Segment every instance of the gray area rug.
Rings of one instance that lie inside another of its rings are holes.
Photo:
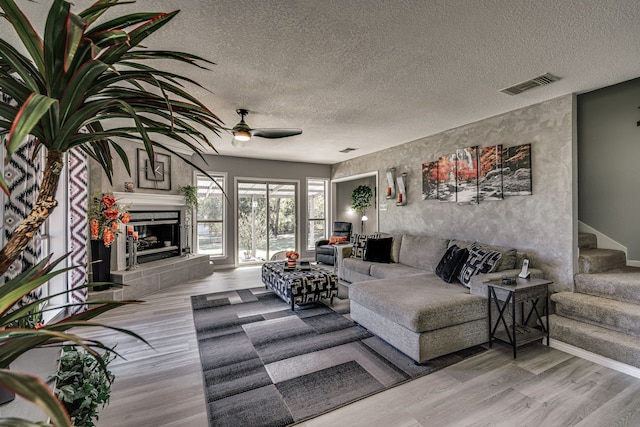
[[[296,307],[295,312],[273,292],[263,287],[195,296],[191,298],[204,379],[208,414],[210,426],[287,426],[305,420],[450,365],[485,350],[480,346],[418,364],[349,319],[349,299],[334,299],[333,308],[320,302]]]

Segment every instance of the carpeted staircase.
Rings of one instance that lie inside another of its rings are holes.
[[[626,257],[623,251],[597,248],[597,240],[595,235],[582,232],[579,236],[579,273],[575,277],[575,292],[560,292],[550,296],[556,305],[556,314],[550,316],[550,334],[553,339],[635,367],[640,369],[640,268],[626,266]]]

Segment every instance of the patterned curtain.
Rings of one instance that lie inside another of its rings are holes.
[[[5,199],[3,226],[4,237],[6,242],[23,220],[30,212],[38,196],[41,177],[41,163],[38,158],[32,160],[32,155],[35,144],[35,138],[29,137],[27,141],[13,154],[4,168],[4,178],[8,185],[11,196]],[[26,248],[5,273],[5,281],[11,279],[36,263],[41,257],[41,237],[39,232],[33,236]],[[29,299],[41,297],[39,290],[29,295]]]
[[[69,192],[68,208],[69,216],[68,220],[69,228],[69,248],[72,265],[77,267],[69,272],[68,277],[69,286],[72,290],[70,294],[70,304],[83,304],[87,299],[87,289],[74,289],[87,283],[87,240],[88,182],[87,158],[85,153],[77,147],[68,152],[68,166]],[[83,310],[83,306],[72,307],[71,312],[76,313]]]
[[[86,289],[74,290],[87,282],[87,200],[88,182],[87,161],[85,153],[76,148],[67,153],[69,189],[66,203],[67,208],[68,240],[67,245],[70,253],[69,264],[78,267],[67,273],[69,289],[73,289],[69,295],[69,303],[80,304],[86,301],[87,297]],[[30,136],[28,141],[20,147],[5,166],[3,173],[12,195],[4,200],[2,230],[6,242],[10,236],[30,211],[37,198],[42,175],[41,157],[30,159],[36,140]],[[41,236],[38,232],[20,256],[5,273],[3,283],[36,263],[41,257]],[[26,304],[41,297],[43,291],[39,289],[30,294],[21,303]],[[0,102],[13,103],[10,97],[0,92]],[[83,305],[71,309],[74,313],[83,310]],[[2,137],[2,144],[7,137]]]

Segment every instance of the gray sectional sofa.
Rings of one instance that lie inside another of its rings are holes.
[[[502,254],[490,273],[473,275],[467,287],[456,280],[449,284],[435,274],[436,267],[449,247],[455,245],[461,248],[471,248],[472,242],[406,234],[386,235],[393,238],[389,263],[372,262],[350,257],[353,250],[351,245],[341,246],[336,259],[339,278],[350,282],[349,295],[351,306],[351,318],[419,363],[476,345],[488,342],[488,318],[487,288],[483,281],[516,276],[519,272],[525,255],[512,248],[482,245],[485,249]],[[529,268],[533,277],[543,277],[540,270]]]

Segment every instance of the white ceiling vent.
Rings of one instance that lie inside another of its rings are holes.
[[[506,94],[511,95],[516,95],[526,91],[540,86],[547,85],[559,80],[560,78],[549,73],[540,76],[517,84],[506,88],[499,91]]]
[[[344,153],[348,153],[356,150],[356,148],[350,148],[350,147],[339,151],[339,152]]]

